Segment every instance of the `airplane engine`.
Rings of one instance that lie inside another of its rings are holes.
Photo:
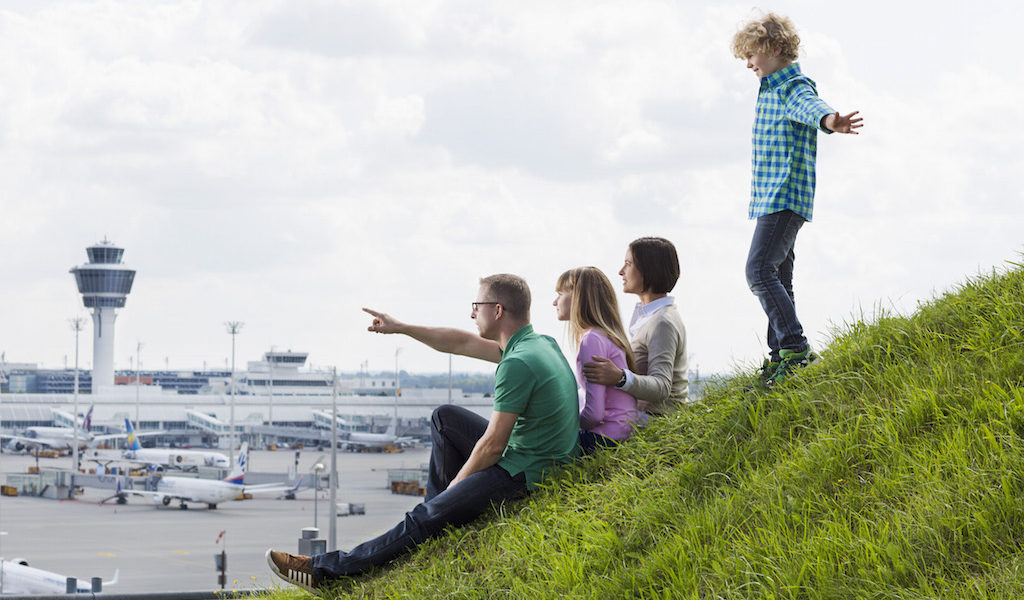
[[[14,558],[9,562],[11,562],[22,565],[23,566],[29,566],[29,564],[27,560],[23,558],[17,557],[18,558]]]
[[[180,465],[184,463],[185,461],[185,457],[181,455],[174,455],[173,457],[173,461],[176,465]]]

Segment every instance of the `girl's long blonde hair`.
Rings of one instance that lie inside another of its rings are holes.
[[[609,280],[601,270],[595,267],[578,267],[564,272],[559,278],[556,285],[556,293],[571,293],[571,305],[569,319],[569,331],[577,350],[585,330],[596,329],[605,335],[624,352],[629,370],[635,371],[635,360],[621,321],[615,292]]]

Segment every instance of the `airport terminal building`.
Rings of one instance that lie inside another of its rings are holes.
[[[397,389],[395,379],[359,375],[336,379],[332,387],[332,372],[304,369],[306,352],[266,352],[260,361],[249,362],[246,370],[237,372],[233,394],[231,371],[148,371],[115,373],[115,385],[91,394],[89,371],[79,371],[78,424],[84,426],[88,415],[92,434],[124,432],[124,419],[132,420],[137,431],[164,431],[162,435],[149,437],[147,443],[223,448],[229,444],[233,411],[236,438],[260,445],[301,443],[317,445],[329,442],[332,405],[336,401],[339,431],[384,432],[397,417],[396,435],[426,437],[429,433],[429,416],[436,406],[453,402],[488,418],[491,412],[491,398],[483,394],[464,394],[460,389],[438,388]],[[27,364],[7,364],[3,368],[5,382],[0,390],[0,430],[7,435],[34,426],[72,427],[75,422],[74,370],[41,370]]]

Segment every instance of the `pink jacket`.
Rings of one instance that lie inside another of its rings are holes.
[[[593,356],[605,356],[620,368],[625,369],[627,365],[624,352],[601,332],[591,329],[583,334],[577,356],[577,380],[585,390],[585,400],[581,400],[580,426],[582,430],[591,431],[617,441],[626,440],[633,431],[633,424],[638,418],[637,405],[634,397],[616,387],[587,383],[583,376],[583,363],[591,360]]]

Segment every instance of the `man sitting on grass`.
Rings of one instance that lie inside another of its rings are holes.
[[[443,405],[432,414],[432,443],[426,499],[406,514],[404,520],[389,531],[346,552],[334,551],[309,557],[268,550],[267,559],[272,571],[283,579],[314,593],[334,578],[355,575],[387,563],[426,540],[440,535],[449,526],[460,526],[475,520],[493,504],[525,496],[555,467],[578,455],[577,432],[579,428],[578,399],[575,376],[554,339],[536,334],[529,322],[530,292],[525,280],[514,275],[500,274],[481,279],[476,301],[472,303],[472,315],[480,335],[454,329],[409,325],[367,309],[374,317],[370,332],[406,334],[442,352],[462,354],[496,362],[494,409],[489,421],[459,406]]]

